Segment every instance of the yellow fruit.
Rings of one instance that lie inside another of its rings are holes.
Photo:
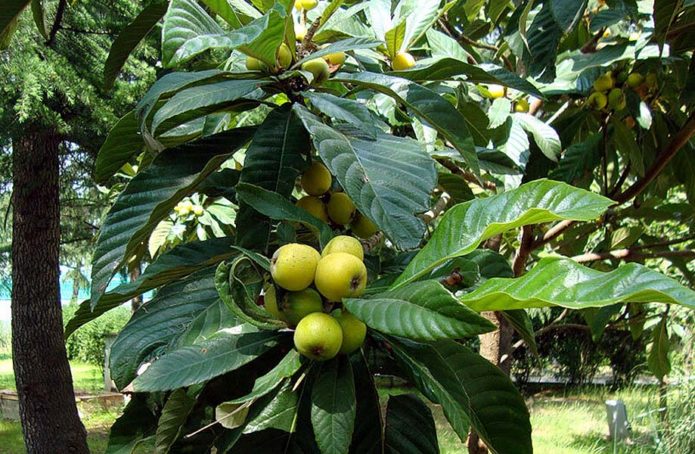
[[[600,92],[593,92],[587,100],[587,104],[595,109],[600,110],[606,107],[608,101],[606,95]]]
[[[287,290],[294,291],[302,290],[308,287],[313,281],[317,264],[320,259],[320,254],[316,250],[309,246],[301,244],[294,243],[281,246],[272,256],[270,270],[274,283]]]
[[[292,54],[290,48],[283,42],[278,49],[277,60],[279,67],[283,68],[287,68],[291,65],[292,61]]]
[[[369,238],[375,234],[378,230],[378,228],[371,220],[360,213],[357,213],[351,225],[351,231],[356,235],[361,238],[365,239]]]
[[[340,301],[344,298],[348,298],[361,296],[365,289],[367,281],[367,271],[363,262],[353,255],[343,252],[337,252],[326,256],[320,259],[316,268],[315,281],[315,285],[319,292],[331,302],[335,302]]]
[[[296,40],[301,41],[303,41],[307,33],[307,29],[305,25],[303,24],[296,24],[294,28]]]
[[[598,77],[593,84],[593,88],[598,92],[605,92],[611,90],[614,86],[616,84],[611,71],[609,71],[604,74]]]
[[[608,99],[608,105],[616,111],[624,110],[627,105],[626,98],[622,90],[618,88],[614,88],[609,92]]]
[[[308,11],[309,10],[314,9],[318,4],[318,0],[295,0],[294,4],[295,8],[299,10],[303,9]]]
[[[340,192],[338,193],[333,193],[330,198],[327,207],[328,214],[331,220],[340,225],[346,225],[350,223],[356,211],[356,208],[354,204],[347,194]]]
[[[291,326],[295,326],[305,317],[311,313],[323,311],[323,302],[318,292],[310,288],[297,292],[288,292],[282,306],[283,314],[286,320]]]
[[[340,350],[343,341],[342,334],[342,328],[338,321],[329,315],[324,313],[312,313],[302,319],[297,326],[294,335],[294,344],[299,353],[308,358],[318,361],[323,361],[328,360],[336,356]]]
[[[358,240],[353,237],[344,235],[340,235],[331,239],[321,252],[322,257],[335,253],[342,252],[350,254],[354,256],[360,260],[364,260],[364,250],[362,245]]]
[[[640,86],[644,80],[644,78],[640,73],[636,72],[633,72],[629,74],[629,75],[626,82],[629,87],[634,89]]]
[[[328,79],[330,75],[328,64],[324,59],[320,58],[316,58],[307,61],[301,65],[302,70],[310,72],[313,76],[313,80],[312,83],[317,85],[322,83]]]
[[[346,54],[343,52],[335,52],[337,53],[332,53],[325,56],[324,58],[330,66],[331,65],[335,66],[339,66],[343,65],[346,59]]]
[[[329,221],[327,210],[325,205],[318,197],[312,196],[305,196],[296,202],[296,206],[303,209],[313,216],[321,220],[326,223],[330,222]]]
[[[314,161],[308,169],[303,174],[300,182],[303,189],[308,195],[319,196],[325,194],[330,189],[332,182],[332,177],[330,172],[321,162]]]
[[[405,52],[398,52],[393,59],[391,65],[392,69],[396,71],[403,71],[411,68],[415,66],[415,60],[413,56],[409,53]]]
[[[267,65],[262,61],[253,57],[247,55],[246,60],[246,68],[251,71],[266,71],[267,69]]]
[[[193,214],[196,216],[200,216],[204,213],[204,209],[202,206],[198,205],[193,205],[192,210]]]
[[[283,321],[287,321],[282,313],[279,308],[277,300],[277,295],[275,287],[271,283],[264,288],[264,306],[267,312],[268,312],[274,317],[278,319]]]
[[[504,97],[506,94],[506,89],[503,85],[492,84],[487,87],[487,88],[489,95],[491,99],[496,99]]]
[[[342,330],[343,339],[342,344],[340,349],[340,353],[345,354],[349,354],[359,349],[363,344],[366,337],[367,328],[365,324],[356,317],[348,312],[344,310],[342,312],[336,311],[333,315],[340,325]]]
[[[294,3],[294,8],[298,10],[301,10],[302,8],[302,0],[295,0]]]
[[[528,112],[530,107],[529,102],[525,98],[521,98],[516,102],[515,107],[515,112],[524,113]]]
[[[193,204],[189,201],[185,200],[187,201],[182,201],[178,203],[174,209],[181,217],[185,217],[189,215],[191,212],[193,208]]]

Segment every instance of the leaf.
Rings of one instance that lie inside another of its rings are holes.
[[[135,378],[138,369],[144,360],[159,348],[163,348],[184,331],[200,313],[220,300],[214,285],[214,270],[206,269],[181,280],[162,287],[154,298],[139,308],[121,331],[112,345],[109,365],[112,378],[118,388],[122,389]]]
[[[97,183],[104,183],[127,163],[132,157],[140,152],[144,146],[144,142],[139,127],[139,122],[133,110],[119,120],[110,131],[105,141],[99,150],[96,160],[95,167],[94,177]]]
[[[465,120],[460,112],[456,110],[454,106],[434,91],[402,78],[368,72],[353,73],[340,73],[333,78],[334,81],[353,84],[369,88],[392,97],[398,102],[403,104],[423,121],[436,130],[444,137],[451,142],[462,155],[468,164],[475,172],[479,172],[479,167],[472,136],[465,125]]]
[[[3,35],[12,25],[15,20],[30,3],[31,0],[4,0],[2,9],[0,7],[0,35]]]
[[[242,21],[242,18],[237,13],[227,0],[203,0],[203,3],[214,13],[224,20],[234,29],[239,28],[248,21]]]
[[[623,122],[616,118],[611,118],[611,124],[613,127],[613,134],[609,137],[613,140],[613,145],[628,159],[632,169],[638,176],[644,176],[645,169],[642,149],[638,144],[633,133]]]
[[[306,91],[303,96],[309,100],[314,107],[322,113],[334,119],[342,121],[357,126],[370,135],[370,138],[376,138],[378,130],[376,126],[374,117],[366,106],[353,100],[339,97],[326,93]]]
[[[442,0],[404,0],[399,2],[396,13],[397,17],[405,19],[406,28],[403,38],[403,45],[400,46],[399,50],[408,50],[424,35],[436,21],[439,16],[439,7]]]
[[[238,199],[249,205],[262,214],[272,219],[293,222],[300,222],[312,231],[318,238],[323,247],[333,237],[333,233],[328,225],[309,214],[304,210],[295,206],[285,198],[275,193],[247,183],[239,183],[236,188]]]
[[[654,0],[653,5],[654,29],[653,34],[659,44],[660,48],[662,48],[668,32],[672,24],[682,9],[684,2],[683,0]]]
[[[249,404],[233,404],[229,402],[218,404],[215,410],[215,419],[220,425],[226,429],[234,429],[243,425],[246,421],[249,410]]]
[[[349,454],[383,454],[383,432],[380,402],[373,376],[368,367],[365,357],[361,353],[349,356],[354,375],[356,404],[355,425]]]
[[[188,275],[196,271],[216,264],[238,253],[231,249],[232,242],[230,238],[215,238],[204,241],[194,241],[179,245],[158,257],[155,261],[146,268],[144,273],[135,280],[120,285],[111,291],[101,296],[96,306],[92,307],[90,299],[82,302],[72,319],[67,324],[65,330],[66,338],[82,325],[97,318],[104,313],[147,291]]]
[[[106,454],[130,454],[141,441],[146,437],[154,434],[157,426],[157,418],[147,403],[147,396],[143,395],[134,395],[123,410],[123,414],[115,421],[110,430],[108,440],[108,444],[105,451]]]
[[[158,423],[155,440],[154,454],[167,454],[174,443],[181,433],[182,428],[195,404],[196,399],[188,395],[185,389],[177,389],[168,398],[162,410]]]
[[[528,38],[528,52],[524,52],[524,61],[527,65],[530,75],[535,77],[539,82],[552,82],[555,78],[556,74],[555,65],[558,48],[563,32],[555,20],[551,11],[551,2],[544,2],[543,6],[533,20],[529,29]]]
[[[552,0],[550,3],[550,9],[553,17],[558,26],[567,34],[577,23],[581,18],[587,5],[587,0]]]
[[[354,422],[356,410],[355,391],[352,369],[346,356],[341,355],[328,362],[322,363],[317,378],[313,385],[311,397],[311,421],[317,442],[322,454],[343,454],[348,452],[354,428]]]
[[[239,128],[165,151],[158,155],[150,166],[132,179],[110,210],[101,227],[94,254],[91,277],[92,283],[91,301],[93,308],[104,292],[113,275],[130,257],[135,247],[148,238],[151,232],[179,201],[188,194],[233,153],[247,142],[253,129]]]
[[[439,454],[439,448],[436,429],[431,410],[414,394],[404,394],[396,396],[389,396],[386,413],[385,444],[386,452],[394,454]]]
[[[248,324],[243,324],[236,318],[222,301],[218,299],[215,303],[211,304],[196,316],[180,335],[177,335],[169,344],[163,353],[171,352],[181,347],[199,344],[218,335],[220,332],[229,331],[238,334],[249,333],[253,333],[259,330],[253,326]]]
[[[424,233],[424,222],[415,215],[429,210],[430,194],[436,183],[436,172],[433,161],[427,154],[420,143],[411,139],[395,137],[384,133],[378,133],[376,140],[344,134],[325,124],[305,109],[296,105],[295,110],[309,132],[316,148],[323,161],[353,201],[361,213],[369,218],[400,248],[407,249],[417,247]]]
[[[507,118],[509,118],[512,105],[511,106],[511,101],[505,98],[499,98],[494,100],[488,112],[489,122],[488,128],[494,129],[500,126],[506,122]]]
[[[310,147],[308,136],[303,129],[299,120],[292,112],[291,105],[287,104],[273,110],[259,127],[246,153],[239,181],[244,184],[252,184],[258,187],[272,192],[286,200],[291,196],[296,179],[307,166],[306,154]],[[259,210],[254,210],[247,205],[241,204],[236,221],[238,245],[267,253],[270,238],[270,226],[266,218],[258,214]]]
[[[630,263],[606,273],[582,266],[570,259],[556,258],[544,258],[526,274],[519,278],[513,279],[497,278],[489,280],[472,292],[461,297],[460,301],[477,311],[490,310],[504,310],[537,307],[559,306],[574,309],[593,307],[602,307],[625,302],[651,302],[679,304],[691,308],[695,308],[695,292],[681,285],[676,281],[657,272],[635,263]]]
[[[600,161],[600,151],[599,146],[603,137],[597,133],[591,135],[583,142],[574,143],[566,149],[562,158],[560,159],[558,167],[550,174],[552,178],[563,181],[570,184],[587,187],[593,179],[593,170]],[[581,184],[581,182],[586,182],[586,184]]]
[[[291,432],[296,421],[296,417],[298,405],[298,394],[292,390],[292,383],[287,380],[272,400],[263,408],[259,414],[248,423],[244,430],[245,434],[261,431],[267,429],[279,429],[287,432]],[[281,382],[275,384],[281,384]]]
[[[232,403],[238,404],[256,399],[269,393],[280,385],[284,379],[289,378],[298,372],[302,366],[299,353],[292,348],[286,355],[272,370],[257,379],[254,384],[252,391],[248,394],[242,397],[229,401]]]
[[[557,132],[550,126],[530,114],[522,113],[514,113],[513,116],[514,121],[518,122],[524,130],[532,134],[536,143],[544,155],[549,159],[556,162],[561,151],[561,143]]]
[[[161,248],[166,242],[169,234],[174,226],[174,222],[170,219],[165,219],[160,221],[150,235],[148,242],[148,251],[151,258],[155,258]]]
[[[458,338],[473,336],[494,330],[494,326],[484,318],[460,304],[452,294],[436,281],[426,281],[411,284],[395,290],[375,295],[367,299],[346,299],[343,303],[348,310],[371,328],[384,333],[422,341],[431,341],[439,339]]]
[[[477,354],[462,345],[450,340],[441,340],[433,344],[423,344],[400,338],[386,337],[393,350],[393,354],[419,390],[432,401],[441,405],[447,419],[462,441],[467,439],[469,423],[492,452],[521,454],[532,453],[531,428],[528,411],[523,398],[506,375],[499,369]]]
[[[333,53],[351,51],[361,49],[368,49],[375,48],[383,44],[382,42],[371,38],[358,37],[356,38],[350,38],[333,43],[321,49],[316,51],[297,61],[293,66],[293,68],[298,68],[304,62],[308,60],[323,57]]]
[[[111,47],[104,66],[104,90],[110,90],[129,56],[138,45],[150,32],[164,15],[167,10],[169,4],[165,1],[156,1],[151,3],[142,10],[135,19],[122,29],[118,36],[114,41]]]
[[[528,346],[532,353],[539,355],[532,322],[526,311],[522,310],[509,310],[507,311],[502,311],[501,314],[514,329]]]
[[[147,370],[133,381],[134,392],[148,392],[169,390],[204,382],[210,379],[234,370],[254,360],[259,356],[277,345],[282,338],[286,337],[286,333],[280,333],[267,331],[243,334],[239,334],[235,328],[225,330],[210,338],[195,345],[185,346],[166,354],[151,364]]]
[[[670,346],[667,328],[668,318],[664,315],[658,324],[654,328],[652,338],[652,344],[647,361],[649,369],[660,381],[663,381],[664,376],[668,375],[671,369],[671,365],[668,357]]]
[[[46,24],[44,8],[41,0],[31,0],[31,9],[34,20],[35,23],[39,32],[44,39],[49,39],[49,31]]]
[[[386,46],[387,50],[387,54],[392,60],[403,46],[406,30],[406,21],[402,20],[395,26],[386,32],[385,37]]]
[[[433,57],[448,57],[463,62],[468,60],[469,54],[455,39],[431,27],[426,33],[427,41],[429,45],[431,53]]]
[[[518,188],[495,196],[475,200],[454,206],[445,213],[426,246],[417,254],[396,282],[396,287],[412,281],[427,273],[438,265],[450,259],[468,254],[477,248],[480,243],[500,233],[526,225],[563,220],[593,220],[602,214],[614,202],[602,196],[558,182],[542,179],[525,184]]]

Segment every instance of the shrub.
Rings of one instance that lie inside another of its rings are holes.
[[[104,362],[104,356],[105,340],[108,334],[119,332],[125,325],[130,318],[131,312],[127,307],[123,306],[107,313],[103,316],[86,324],[69,337],[66,343],[67,354],[70,360],[76,360],[98,365],[103,366]],[[77,309],[77,305],[72,304],[63,308],[63,318],[65,323],[72,317]]]

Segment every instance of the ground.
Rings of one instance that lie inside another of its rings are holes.
[[[656,388],[635,387],[613,393],[604,388],[587,388],[566,393],[548,392],[535,395],[527,401],[532,417],[534,451],[539,454],[586,454],[613,453],[613,445],[606,439],[607,425],[604,403],[606,399],[623,399],[628,409],[628,415],[633,429],[634,439],[629,446],[618,447],[616,453],[642,454],[664,452],[658,448],[659,440],[657,435],[658,415],[655,410],[657,403]],[[108,429],[118,415],[116,410],[100,410],[82,415],[89,434],[88,442],[92,453],[103,453],[106,446]],[[19,454],[24,452],[20,423],[0,420],[0,454]],[[72,368],[77,391],[92,391],[101,389],[103,385],[99,368],[88,364],[72,363]],[[446,421],[440,408],[433,406],[442,454],[459,454],[463,452],[461,443]],[[11,360],[6,358],[0,361],[0,389],[14,389]],[[382,397],[387,394],[409,392],[404,388],[382,390]]]

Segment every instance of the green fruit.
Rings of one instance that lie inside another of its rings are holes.
[[[322,257],[335,253],[342,252],[350,254],[354,256],[360,260],[364,260],[364,250],[362,245],[358,240],[353,237],[344,235],[340,235],[335,237],[329,241],[322,251],[321,253]]]
[[[317,265],[320,258],[319,252],[307,245],[292,243],[280,247],[272,256],[270,268],[271,273],[274,283],[287,290],[294,291],[302,290],[308,287],[313,281]]]
[[[618,111],[625,109],[626,105],[627,105],[626,98],[622,90],[618,88],[614,88],[609,92],[608,99],[608,104],[613,110]]]
[[[593,92],[587,100],[587,104],[595,109],[600,110],[606,107],[608,101],[606,96],[600,92]]]
[[[323,302],[318,292],[310,288],[297,292],[288,292],[282,306],[284,316],[287,322],[292,326],[296,326],[300,321],[309,314],[323,311]]]
[[[515,107],[514,108],[515,112],[524,113],[528,112],[530,108],[529,102],[525,98],[521,98],[515,103]]]
[[[337,302],[345,298],[357,297],[362,295],[365,289],[367,281],[367,271],[363,262],[353,255],[343,252],[337,252],[326,256],[320,259],[316,268],[315,279],[315,285],[319,292],[331,302]]]
[[[356,208],[354,204],[347,194],[340,192],[332,194],[327,205],[328,214],[331,220],[340,225],[346,225],[350,223],[356,211]]]
[[[271,284],[270,284],[264,288],[264,306],[267,312],[268,312],[275,318],[283,321],[287,321],[282,313],[279,308],[277,300],[277,293],[275,287]]]
[[[279,48],[278,47],[277,61],[280,68],[287,68],[291,65],[292,61],[292,53],[289,47],[283,42]]]
[[[330,75],[329,67],[327,62],[321,58],[316,58],[308,61],[302,64],[301,69],[309,72],[313,75],[313,79],[312,83],[317,85],[322,83],[328,79]]]
[[[308,195],[319,196],[325,194],[330,189],[332,182],[332,177],[330,171],[322,164],[320,162],[314,161],[308,169],[302,175],[300,182],[303,189]]]
[[[414,57],[410,53],[404,52],[398,52],[393,59],[391,64],[393,71],[403,71],[414,67],[416,63]]]
[[[360,213],[357,213],[351,225],[351,230],[354,234],[363,239],[369,238],[375,234],[378,230],[378,228],[371,220]]]
[[[250,56],[246,56],[246,68],[251,71],[267,71],[267,68],[268,69],[266,64],[260,60]]]
[[[323,361],[328,360],[336,356],[340,350],[343,341],[341,325],[330,315],[318,312],[310,314],[302,319],[297,326],[294,335],[294,344],[299,353],[308,358],[318,361]]]
[[[318,197],[312,196],[305,196],[296,202],[296,206],[301,208],[308,212],[308,213],[326,223],[330,222],[329,221],[326,206]]]
[[[616,82],[619,84],[624,84],[627,80],[629,76],[629,73],[627,69],[624,70],[619,72],[617,76],[616,77]]]
[[[333,315],[340,325],[342,330],[343,339],[342,344],[340,349],[340,353],[345,354],[349,354],[359,349],[363,344],[366,337],[367,328],[365,324],[353,315],[344,310],[341,312],[336,310]]]
[[[640,86],[644,80],[644,78],[640,73],[636,72],[633,72],[629,74],[629,75],[626,82],[629,87],[634,89]]]
[[[652,73],[648,73],[645,79],[645,83],[650,90],[655,90],[658,86],[658,80],[656,74]]]
[[[608,72],[598,77],[595,81],[593,85],[594,89],[598,92],[605,92],[613,88],[615,84],[615,82],[611,71]]]

